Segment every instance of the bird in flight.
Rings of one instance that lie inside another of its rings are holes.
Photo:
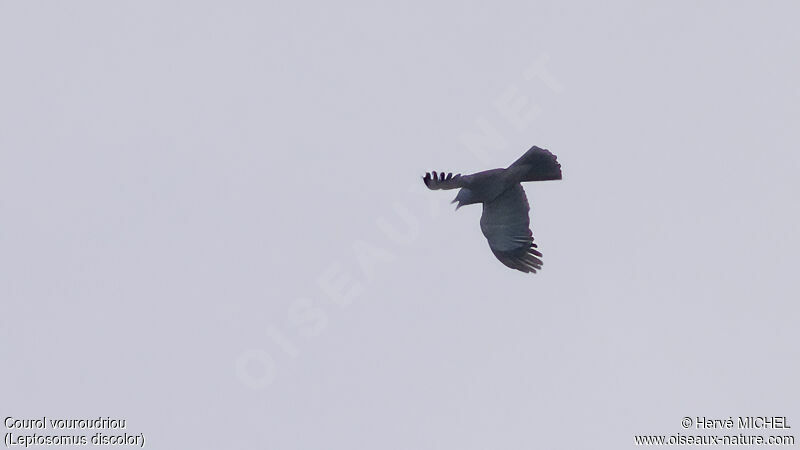
[[[456,210],[465,205],[482,203],[483,210],[480,222],[481,229],[488,242],[490,248],[499,261],[508,267],[527,273],[535,273],[542,268],[542,253],[538,251],[530,229],[529,205],[521,182],[556,180],[562,179],[561,167],[555,155],[547,150],[534,146],[508,167],[489,170],[467,175],[431,172],[425,174],[423,181],[430,190],[440,190],[461,188],[452,203],[457,203]]]

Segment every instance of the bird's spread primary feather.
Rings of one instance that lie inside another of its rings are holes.
[[[454,175],[450,173],[446,175],[443,173],[437,175],[436,170],[430,173],[427,173],[423,178],[424,183],[428,188],[433,190],[448,189],[452,189],[462,187],[461,180],[461,174]]]
[[[547,150],[534,146],[506,169],[494,169],[467,175],[439,174],[435,172],[427,173],[423,178],[425,185],[431,190],[462,188],[457,197],[458,207],[469,204],[482,203],[483,210],[480,222],[481,229],[494,255],[506,266],[527,273],[534,273],[542,267],[542,254],[538,250],[529,227],[529,204],[521,182],[553,180],[562,179],[561,168],[555,155]]]

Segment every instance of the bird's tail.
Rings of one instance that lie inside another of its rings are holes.
[[[534,146],[508,167],[515,168],[525,167],[521,181],[535,181],[558,180],[562,179],[561,167],[557,160],[556,156],[547,150]]]

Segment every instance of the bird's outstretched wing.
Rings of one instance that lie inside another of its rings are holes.
[[[519,181],[526,182],[535,181],[558,180],[562,179],[561,166],[558,162],[556,156],[548,150],[534,146],[508,167],[511,169],[521,171],[522,175]]]
[[[438,174],[434,171],[428,173],[423,177],[423,181],[428,188],[432,190],[439,190],[443,189],[446,190],[464,187],[464,177],[460,174],[453,175],[452,173],[445,174],[445,173]]]
[[[490,202],[483,203],[483,210],[480,222],[482,232],[485,236],[494,255],[506,266],[526,273],[530,272],[534,273],[542,267],[541,253],[537,250],[537,246],[533,241],[532,233],[529,227],[529,205],[524,190],[520,184],[516,184]]]

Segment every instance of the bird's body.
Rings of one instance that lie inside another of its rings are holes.
[[[427,187],[433,190],[461,188],[454,202],[458,203],[456,209],[471,204],[482,203],[483,211],[480,222],[482,232],[486,238],[493,253],[504,265],[517,270],[534,273],[542,267],[542,254],[538,251],[529,228],[529,205],[521,182],[534,181],[557,180],[562,178],[560,165],[557,161],[556,156],[544,149],[534,146],[506,169],[494,169],[467,175],[427,173],[423,179]]]

